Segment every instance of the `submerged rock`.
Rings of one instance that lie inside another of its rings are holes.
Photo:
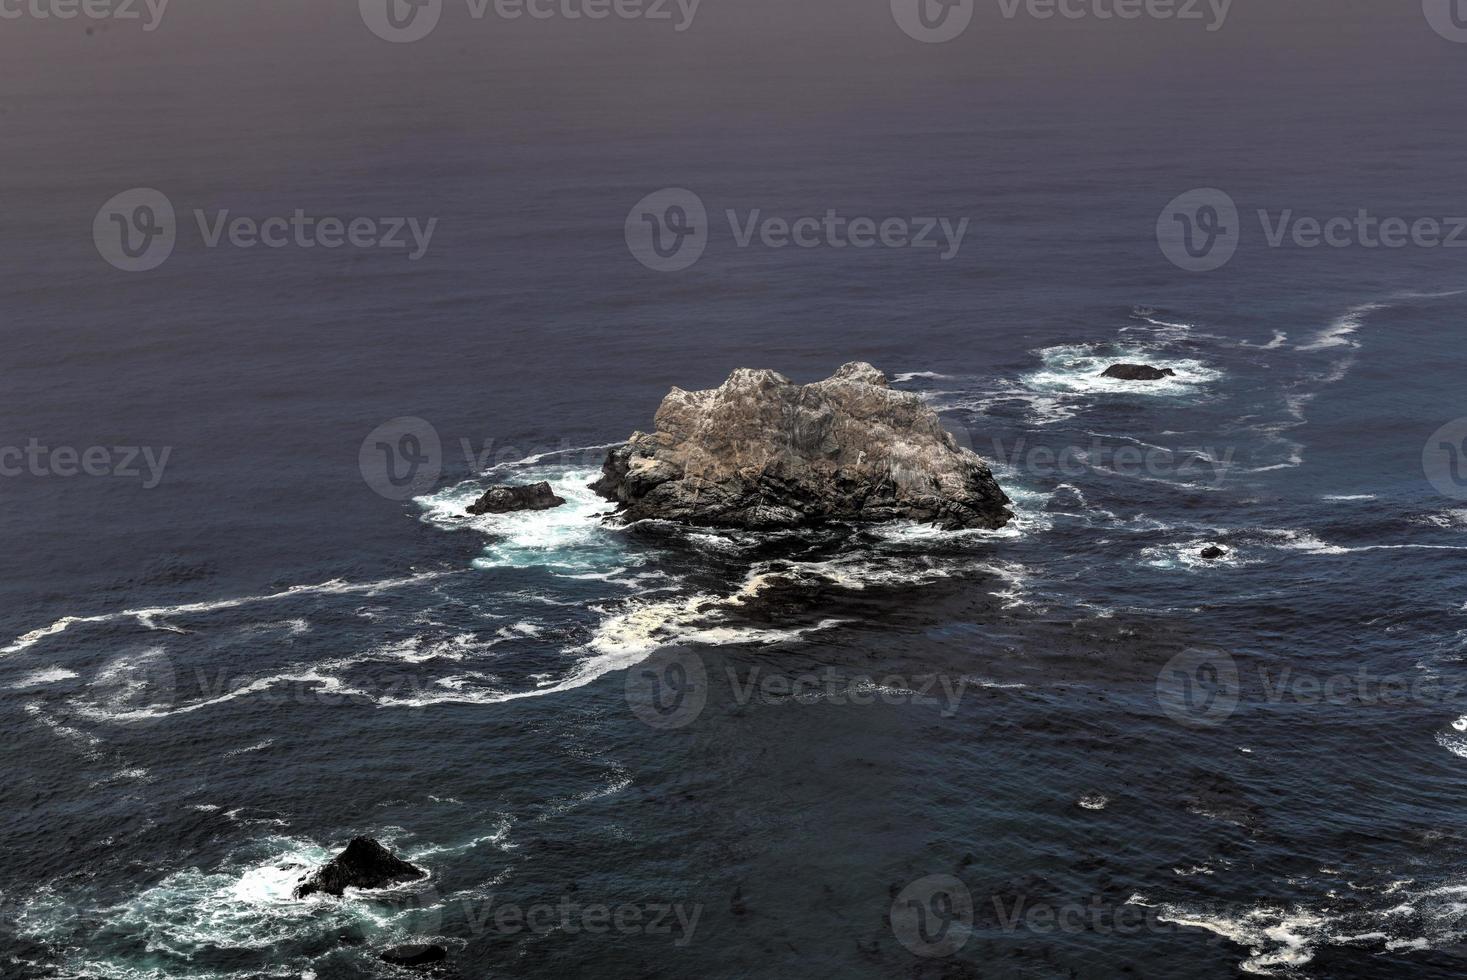
[[[340,897],[346,888],[377,889],[408,881],[417,880],[427,876],[426,871],[398,858],[376,841],[368,837],[360,836],[351,840],[345,850],[335,858],[301,880],[294,890],[294,897],[303,898],[318,892]]]
[[[980,457],[960,447],[919,395],[891,390],[884,375],[866,362],[844,364],[830,379],[800,386],[772,370],[738,369],[717,389],[694,392],[673,388],[657,411],[654,433],[635,433],[627,444],[611,451],[592,490],[620,504],[619,515],[628,520],[656,518],[697,525],[763,529],[793,527],[833,520],[876,522],[904,519],[950,528],[1000,528],[1012,518],[1009,501]]]
[[[1209,545],[1200,552],[1200,557],[1206,560],[1215,560],[1224,557],[1227,553],[1225,549],[1215,545]]]
[[[554,494],[549,482],[544,481],[528,486],[495,485],[491,487],[473,504],[466,509],[470,515],[480,515],[488,513],[504,513],[528,510],[547,510],[562,505],[567,501]]]
[[[1159,368],[1149,365],[1127,364],[1115,364],[1105,370],[1101,376],[1123,380],[1159,380],[1166,377],[1173,377],[1177,374],[1172,368]]]
[[[378,955],[380,960],[393,965],[411,967],[424,966],[445,961],[448,952],[445,946],[435,944],[405,944],[388,948]]]

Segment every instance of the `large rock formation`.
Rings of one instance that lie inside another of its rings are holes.
[[[1115,364],[1106,369],[1101,375],[1105,377],[1123,380],[1140,380],[1149,381],[1176,376],[1175,370],[1170,368],[1159,368],[1149,365],[1127,364]]]
[[[884,375],[867,363],[849,363],[825,381],[800,386],[771,370],[738,369],[717,389],[695,392],[673,388],[657,411],[654,433],[636,433],[608,456],[594,490],[621,505],[618,512],[628,520],[658,518],[699,525],[766,529],[807,525],[830,520],[873,522],[907,519],[950,528],[999,528],[1012,517],[1008,500],[979,456],[960,448],[919,395],[891,390]]]
[[[480,515],[488,513],[504,513],[528,510],[545,510],[563,505],[566,501],[555,494],[547,480],[536,484],[526,486],[498,485],[492,486],[474,503],[467,508],[469,515]]]
[[[347,886],[362,889],[379,889],[403,882],[417,880],[427,876],[426,871],[398,858],[372,838],[359,836],[351,840],[345,850],[334,859],[301,880],[294,891],[294,898],[304,898],[319,891],[340,897]]]

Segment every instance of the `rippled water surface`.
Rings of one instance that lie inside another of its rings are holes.
[[[1300,69],[1273,48],[1265,26],[1302,38],[1300,22],[1239,19],[1205,55],[1248,75],[1222,87],[1185,72],[1161,86],[1146,73],[1192,63],[1160,34],[1147,62],[1122,39],[1105,65],[1025,27],[1029,52],[915,55],[882,15],[836,32],[849,49],[796,58],[793,27],[770,49],[724,45],[752,27],[709,7],[669,63],[576,36],[531,57],[476,58],[473,38],[446,31],[412,51],[361,39],[333,16],[250,49],[179,15],[178,42],[94,35],[86,67],[41,85],[44,55],[77,65],[76,38],[50,33],[6,65],[4,176],[14,249],[0,273],[6,444],[170,447],[162,481],[21,475],[0,482],[0,719],[7,804],[0,818],[0,975],[107,980],[399,977],[376,953],[397,941],[444,942],[464,976],[1331,976],[1456,976],[1467,931],[1464,503],[1421,468],[1431,433],[1461,413],[1458,341],[1467,305],[1460,252],[1267,249],[1251,211],[1446,213],[1460,200],[1462,54],[1419,23],[1348,8],[1331,63]],[[1017,514],[1002,531],[951,532],[904,524],[764,535],[606,522],[611,506],[588,491],[607,449],[651,420],[669,387],[709,388],[743,365],[811,381],[860,358],[928,401],[959,440],[990,461]],[[186,243],[154,274],[121,274],[99,262],[85,229],[117,189],[157,185],[186,207],[439,215],[435,245],[419,263],[376,253],[229,253]],[[696,188],[713,210],[971,216],[961,253],[740,249],[726,235],[685,273],[649,273],[626,252],[622,222],[637,198],[664,185]],[[1155,214],[1180,191],[1224,185],[1253,225],[1233,263],[1213,274],[1183,275],[1157,251]],[[377,837],[431,876],[401,889],[294,901],[295,880],[360,833]],[[357,464],[366,434],[399,416],[424,419],[441,440],[441,476],[398,500],[375,493]],[[490,483],[542,481],[568,501],[550,512],[471,517],[464,510]],[[1174,377],[1144,385],[1098,377],[1115,361],[1172,367]]]

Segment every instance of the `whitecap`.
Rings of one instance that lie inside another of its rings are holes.
[[[260,751],[270,747],[275,744],[275,739],[270,738],[255,744],[226,752],[224,757],[229,758]]]
[[[613,505],[590,490],[589,485],[599,474],[593,470],[556,470],[527,474],[526,479],[543,479],[551,483],[553,491],[567,503],[547,510],[477,515],[469,515],[466,510],[482,495],[486,486],[473,480],[413,500],[422,511],[421,521],[444,530],[473,529],[490,538],[482,555],[472,563],[479,569],[543,566],[580,572],[600,572],[626,565],[628,561],[620,536],[600,520],[612,511]]]
[[[365,583],[350,583],[337,579],[317,584],[293,586],[281,592],[140,609],[88,616],[65,616],[48,626],[36,629],[22,635],[9,645],[0,649],[0,655],[20,652],[77,624],[103,623],[131,617],[147,628],[181,632],[175,627],[157,625],[157,618],[170,615],[206,613],[258,603],[277,601],[315,594],[339,595],[359,593],[372,594],[394,588],[428,581],[457,573],[447,571],[422,573]]]
[[[47,685],[79,677],[76,672],[60,667],[53,667],[35,671],[26,675],[16,682],[8,686],[10,690],[20,690]]]
[[[1023,378],[1032,389],[1047,391],[1091,395],[1121,394],[1128,396],[1173,396],[1189,394],[1198,387],[1220,379],[1223,373],[1194,359],[1169,357],[1152,348],[1109,344],[1079,344],[1051,347],[1037,351],[1043,365]],[[1176,376],[1143,383],[1132,382],[1103,376],[1105,368],[1117,363],[1141,362],[1176,371]]]
[[[1351,338],[1364,324],[1370,314],[1386,308],[1385,304],[1375,303],[1366,303],[1354,307],[1304,344],[1298,345],[1296,349],[1302,351],[1315,351],[1344,346],[1354,348],[1361,346]]]
[[[917,379],[932,380],[949,380],[952,376],[930,371],[917,371],[897,374],[891,379],[893,383],[906,383]]]

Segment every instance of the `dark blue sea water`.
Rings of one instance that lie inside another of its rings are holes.
[[[350,5],[171,10],[156,31],[25,20],[0,24],[0,187],[5,192],[0,447],[103,448],[114,469],[136,447],[135,474],[63,476],[26,465],[0,479],[0,852],[0,976],[119,980],[391,977],[376,953],[396,941],[444,942],[463,976],[832,977],[1444,977],[1461,975],[1467,926],[1466,502],[1439,444],[1462,441],[1461,333],[1467,317],[1467,253],[1448,248],[1270,247],[1255,212],[1441,219],[1464,213],[1462,107],[1467,48],[1436,35],[1415,4],[1238,6],[1216,34],[1174,23],[1010,21],[981,9],[971,34],[942,46],[912,42],[886,10],[706,5],[695,25],[475,22],[453,9],[429,40],[397,46],[371,37]],[[745,365],[811,381],[864,359],[931,403],[957,437],[991,462],[1017,513],[1003,531],[946,533],[904,525],[767,536],[607,524],[589,484],[607,447],[646,427],[669,387],[708,388]],[[961,250],[738,247],[726,212],[970,219]],[[250,216],[437,217],[429,250],[204,247],[192,210]],[[104,201],[138,186],[162,191],[180,215],[177,247],[159,268],[129,274],[101,260],[90,229]],[[666,186],[692,189],[712,216],[707,252],[681,273],[644,269],[623,238],[632,205]],[[1157,214],[1192,188],[1222,188],[1240,208],[1237,255],[1214,272],[1182,272],[1157,246]],[[430,870],[426,884],[294,902],[294,880],[362,833]],[[548,513],[470,519],[462,510],[487,484],[541,479],[570,501]],[[417,490],[382,495],[385,456],[409,432],[439,443]],[[1097,378],[1115,360],[1173,367],[1176,377],[1145,386]]]

